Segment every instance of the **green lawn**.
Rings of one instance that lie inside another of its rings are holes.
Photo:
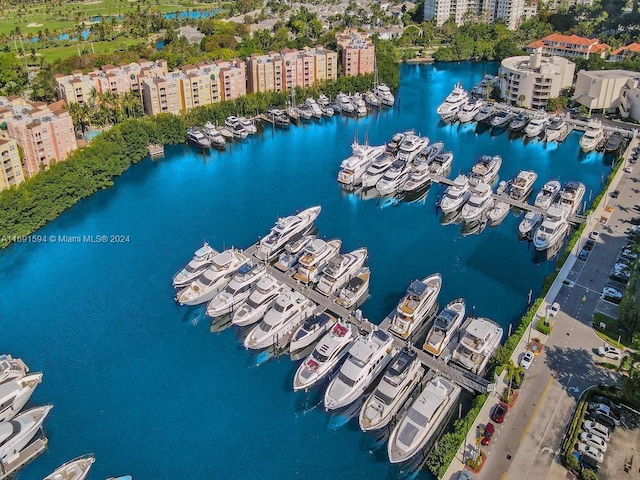
[[[91,45],[89,42],[81,42],[81,43],[68,46],[63,46],[37,50],[37,53],[44,57],[49,64],[55,60],[68,58],[78,54],[78,46],[90,49]],[[93,42],[93,46],[95,53],[110,53],[122,50],[129,46],[147,43],[147,39],[118,39],[113,41],[97,42]]]

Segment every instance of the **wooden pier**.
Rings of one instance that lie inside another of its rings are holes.
[[[336,293],[328,297],[321,294],[311,286],[299,282],[292,277],[292,271],[282,272],[267,264],[267,273],[291,288],[301,293],[318,305],[315,314],[327,310],[338,317],[346,319],[362,330],[368,333],[377,328],[387,331],[389,322],[388,318],[379,325],[374,324],[366,319],[355,315],[349,310],[335,303]],[[394,346],[399,349],[403,348],[408,344],[416,353],[422,363],[431,370],[435,371],[455,382],[465,389],[482,393],[486,392],[489,382],[481,377],[431,356],[419,348],[406,341],[399,338],[390,333],[394,341]],[[257,243],[242,252],[247,256],[251,256],[257,251]]]
[[[2,480],[10,477],[27,464],[33,460],[46,449],[48,442],[48,438],[45,437],[37,439],[26,447],[16,456],[7,461],[7,460],[0,461],[0,480]]]

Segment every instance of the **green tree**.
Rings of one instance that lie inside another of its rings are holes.
[[[8,53],[4,54],[0,54],[0,94],[5,95],[12,95],[21,93],[26,88],[27,82],[27,72],[25,71],[23,62],[12,53]]]
[[[518,386],[521,382],[525,372],[524,368],[522,366],[514,364],[513,360],[510,359],[506,365],[504,369],[505,375],[505,381],[509,382],[508,383],[507,396],[508,401],[511,397],[512,388],[514,381]]]

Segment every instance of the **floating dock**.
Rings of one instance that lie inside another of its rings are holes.
[[[0,480],[8,478],[14,475],[19,470],[33,460],[47,448],[48,441],[47,437],[37,439],[26,447],[15,457],[8,461],[0,461]]]

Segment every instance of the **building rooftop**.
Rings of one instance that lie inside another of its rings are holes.
[[[628,53],[640,53],[640,44],[634,42],[630,44],[623,47],[621,47],[612,52],[612,55],[618,55]]]
[[[640,78],[640,72],[629,71],[625,70],[617,69],[615,70],[601,70],[589,71],[581,70],[579,74],[585,75],[593,79],[605,79],[628,78]]]

